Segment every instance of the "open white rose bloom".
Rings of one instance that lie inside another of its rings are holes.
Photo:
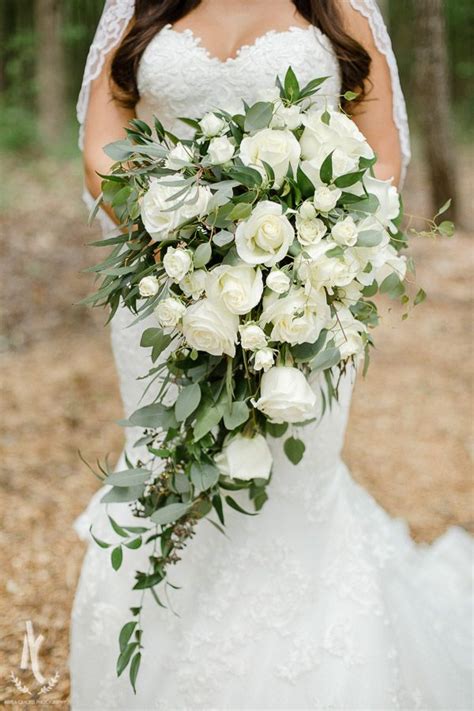
[[[314,103],[324,79],[315,79],[302,88],[291,68],[278,84],[278,96],[272,101],[260,101],[233,115],[216,109],[200,119],[185,119],[195,136],[178,140],[156,119],[153,128],[137,118],[129,123],[128,138],[105,148],[116,163],[103,185],[104,200],[111,203],[124,229],[101,244],[113,245],[112,253],[97,269],[104,281],[90,302],[110,305],[114,311],[121,302],[142,319],[156,315],[156,325],[143,331],[141,345],[150,352],[150,381],[160,376],[162,383],[154,401],[135,411],[123,425],[139,428],[140,446],[149,456],[135,460],[133,450],[128,451],[127,468],[103,479],[111,487],[105,501],[131,501],[145,531],[158,531],[162,550],[151,559],[151,569],[137,571],[135,588],[154,590],[166,580],[168,563],[192,535],[199,520],[213,514],[223,526],[227,507],[244,514],[259,511],[267,499],[267,488],[272,479],[272,457],[266,437],[282,438],[284,452],[294,465],[302,459],[305,447],[301,433],[308,422],[320,419],[337,401],[340,377],[360,364],[367,368],[378,311],[374,298],[378,291],[400,300],[407,311],[424,299],[424,291],[408,289],[406,278],[414,269],[403,253],[408,237],[401,231],[402,211],[396,186],[375,177],[376,155],[351,119],[341,110]],[[430,234],[450,232],[449,223],[431,222]]]

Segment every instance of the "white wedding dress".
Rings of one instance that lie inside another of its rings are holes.
[[[72,709],[176,710],[324,709],[378,711],[391,709],[466,710],[471,709],[470,587],[471,542],[467,533],[454,527],[431,546],[415,546],[403,521],[391,519],[366,491],[355,483],[340,456],[351,398],[353,373],[343,381],[340,403],[318,423],[300,430],[307,447],[304,459],[296,468],[287,461],[279,440],[271,440],[275,464],[268,500],[259,516],[248,518],[229,510],[225,537],[204,521],[169,578],[180,590],[169,589],[169,609],[162,609],[146,594],[143,618],[145,648],[135,697],[126,673],[118,680],[115,671],[120,627],[131,617],[128,608],[137,604],[141,593],[132,591],[135,568],[145,567],[149,550],[127,551],[121,571],[113,572],[108,551],[89,543],[73,609],[71,651]],[[302,83],[316,76],[330,75],[323,92],[339,94],[339,70],[329,39],[313,28],[268,33],[226,62],[213,58],[190,32],[179,33],[167,26],[151,41],[141,61],[138,77],[141,100],[137,107],[138,116],[148,121],[155,112],[167,127],[182,136],[186,131],[176,117],[197,116],[216,106],[234,107],[237,99],[255,102],[291,64]],[[136,409],[144,384],[136,378],[148,372],[148,352],[138,346],[144,323],[127,328],[133,319],[124,309],[112,320],[112,337],[126,413]],[[114,540],[99,491],[77,523],[77,530],[86,538],[90,524],[98,538]],[[405,164],[409,155],[404,108],[391,49],[385,45],[394,90],[394,119],[400,131]],[[119,523],[135,522],[126,504],[114,504],[108,510]],[[382,42],[379,15],[370,27]],[[129,455],[138,433],[127,430]],[[372,1],[351,0],[361,8],[373,8]]]

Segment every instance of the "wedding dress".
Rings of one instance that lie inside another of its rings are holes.
[[[141,593],[131,591],[135,569],[145,565],[149,550],[127,551],[121,570],[113,572],[107,551],[89,543],[73,609],[71,651],[72,709],[178,710],[193,709],[327,709],[373,711],[393,709],[453,710],[470,708],[470,538],[462,529],[452,528],[431,546],[415,546],[404,521],[392,519],[352,478],[340,456],[348,417],[354,374],[349,372],[342,384],[340,402],[316,424],[300,429],[306,444],[306,455],[296,468],[288,462],[279,440],[270,440],[275,463],[268,501],[259,516],[249,518],[228,510],[225,537],[204,521],[169,576],[179,590],[171,589],[163,610],[146,594],[142,619],[144,651],[135,697],[126,674],[118,679],[115,672],[119,629],[130,618],[128,608],[136,605]],[[167,26],[149,43],[137,72],[140,97],[136,115],[148,121],[155,113],[173,133],[187,134],[178,116],[198,116],[215,106],[234,108],[238,99],[255,102],[291,64],[302,83],[323,74],[331,77],[323,89],[329,106],[335,105],[341,76],[329,39],[314,27],[269,32],[225,62],[211,56],[190,30],[180,33]],[[138,347],[145,322],[130,327],[133,317],[122,308],[112,321],[112,340],[126,414],[136,409],[144,384],[136,379],[149,371],[148,351]],[[394,60],[383,24],[372,0],[350,0],[369,20],[378,48],[385,53],[392,75],[394,118],[400,134],[405,166],[409,158],[406,116]],[[89,80],[100,71],[104,55],[118,40],[134,6],[130,0],[114,0],[108,4],[108,33],[100,29],[89,60]],[[100,490],[76,524],[80,534],[87,538],[90,525],[98,538],[113,540]],[[127,504],[113,504],[108,511],[121,524],[135,522]],[[127,429],[127,451],[134,457],[140,453],[132,448],[138,433]],[[88,82],[79,104],[79,117],[84,119]]]

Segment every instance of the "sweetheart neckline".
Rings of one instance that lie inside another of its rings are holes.
[[[208,60],[224,67],[233,64],[239,60],[242,54],[257,47],[270,37],[280,36],[284,36],[298,31],[305,34],[311,31],[318,33],[321,37],[325,35],[315,26],[310,24],[305,27],[293,25],[284,30],[271,29],[256,37],[252,42],[241,45],[236,51],[235,55],[223,59],[212,54],[203,42],[202,38],[194,33],[190,27],[183,30],[176,30],[170,22],[161,29],[178,36],[182,36],[191,40],[193,45],[202,51]]]

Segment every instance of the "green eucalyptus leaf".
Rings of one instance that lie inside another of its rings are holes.
[[[380,230],[365,230],[358,233],[357,246],[362,247],[373,247],[379,245],[383,238],[383,232]]]
[[[180,392],[174,406],[176,419],[178,422],[182,422],[194,412],[200,403],[201,397],[201,389],[199,383],[194,383],[183,388]]]
[[[130,666],[129,676],[130,680],[134,693],[136,693],[136,682],[140,666],[141,660],[141,653],[137,652],[133,657]]]
[[[415,306],[421,303],[426,299],[427,295],[425,291],[421,288],[420,288],[417,293],[414,300],[414,304]]]
[[[395,272],[393,272],[384,279],[380,285],[379,289],[381,293],[387,293],[390,297],[395,298],[402,295],[405,291],[405,287]]]
[[[138,646],[138,642],[134,642],[127,645],[121,653],[117,661],[117,667],[116,671],[118,676],[120,676],[129,664],[132,655],[135,650]]]
[[[333,176],[332,151],[324,160],[321,165],[320,172],[320,178],[322,182],[326,184],[330,184],[332,180]]]
[[[165,430],[177,427],[177,423],[173,407],[167,407],[161,403],[150,404],[135,411],[129,418],[128,422],[130,426],[134,426],[146,428],[161,428]]]
[[[215,465],[208,462],[193,462],[190,472],[191,480],[198,494],[211,488],[216,484],[219,478],[219,471]]]
[[[256,513],[249,512],[244,509],[229,495],[228,494],[225,498],[226,501],[229,506],[240,513],[251,516],[254,516],[258,514]]]
[[[288,428],[288,423],[274,423],[267,421],[266,424],[266,432],[270,435],[275,438],[279,438],[284,435]]]
[[[137,624],[137,621],[132,621],[125,624],[122,628],[119,635],[119,644],[121,652],[123,652],[128,643],[133,632]]]
[[[135,468],[109,474],[104,483],[109,484],[115,487],[131,487],[143,484],[150,478],[150,472],[143,468]]]
[[[193,256],[193,261],[195,268],[199,268],[203,266],[208,263],[211,258],[212,254],[212,248],[210,243],[206,242],[200,244],[196,249]]]
[[[252,205],[246,202],[239,202],[233,208],[229,215],[229,219],[235,221],[247,219],[251,215],[252,211]]]
[[[247,132],[251,132],[268,127],[273,115],[273,104],[270,102],[257,102],[247,110],[245,117],[244,130]]]
[[[305,450],[305,445],[303,441],[297,438],[289,437],[284,444],[284,451],[289,460],[296,466],[301,460],[304,454]]]
[[[132,502],[138,499],[143,493],[144,489],[144,485],[139,486],[125,487],[114,487],[107,492],[101,499],[101,503],[121,503]]]
[[[121,567],[123,559],[123,552],[121,546],[118,546],[112,550],[111,555],[111,560],[113,569],[116,571]]]
[[[317,354],[310,364],[312,370],[324,370],[332,367],[336,365],[340,362],[341,358],[340,352],[338,348],[330,347]]]
[[[187,513],[191,507],[191,504],[187,503],[172,503],[154,512],[150,517],[154,524],[165,525],[177,521]]]
[[[243,401],[234,401],[224,412],[223,418],[225,427],[229,430],[234,430],[247,421],[250,413],[248,405]]]
[[[442,235],[450,237],[454,235],[455,230],[455,226],[453,222],[451,221],[442,221],[438,226],[438,230]]]
[[[287,70],[284,81],[284,88],[286,96],[290,102],[296,101],[299,97],[300,93],[300,89],[298,81],[296,76],[291,66]]]

